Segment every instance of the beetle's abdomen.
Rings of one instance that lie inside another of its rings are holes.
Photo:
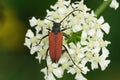
[[[62,50],[62,44],[63,36],[61,32],[59,32],[56,34],[52,32],[50,32],[49,35],[49,51],[50,57],[53,63],[54,62],[58,62],[61,56]]]

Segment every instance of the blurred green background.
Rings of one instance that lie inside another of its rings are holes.
[[[40,69],[44,67],[44,65],[40,65],[36,59],[35,58],[36,55],[30,55],[30,52],[28,48],[23,45],[25,37],[25,34],[28,28],[30,28],[29,23],[29,19],[33,16],[39,16],[43,18],[45,17],[46,13],[46,9],[49,9],[49,6],[52,4],[56,4],[54,3],[58,0],[23,0],[0,0],[0,80],[44,80],[44,74],[40,72]],[[105,19],[105,21],[109,23],[111,27],[110,33],[109,35],[105,35],[105,38],[104,39],[111,41],[112,44],[108,46],[109,49],[111,54],[110,55],[109,60],[110,58],[111,62],[106,70],[102,72],[100,69],[90,72],[86,75],[84,76],[88,78],[88,80],[120,80],[120,30],[120,8],[118,8],[115,12],[115,10],[108,7],[107,7],[101,15],[103,15]],[[85,0],[85,4],[89,7],[94,10],[101,4],[103,0]],[[74,80],[74,79],[70,74],[66,74],[62,79],[57,79],[60,80]],[[75,0],[71,0],[73,1]],[[118,1],[120,0],[116,0]]]

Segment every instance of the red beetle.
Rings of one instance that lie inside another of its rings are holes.
[[[53,63],[54,62],[58,62],[61,56],[62,50],[62,49],[63,35],[61,31],[60,33],[60,23],[54,23],[52,28],[52,32],[49,33],[49,51],[50,57]]]
[[[58,62],[61,56],[62,52],[62,45],[67,52],[70,58],[74,64],[76,66],[80,69],[74,62],[67,49],[62,43],[63,41],[63,35],[62,31],[66,30],[67,29],[60,30],[61,23],[71,14],[76,11],[82,11],[80,10],[75,10],[71,12],[59,23],[58,23],[52,20],[46,19],[53,22],[53,25],[52,30],[50,29],[47,30],[51,31],[48,35],[44,36],[40,41],[41,43],[41,40],[48,36],[49,36],[49,47],[46,52],[46,60],[47,58],[47,54],[49,50],[50,57],[53,63],[54,62]]]

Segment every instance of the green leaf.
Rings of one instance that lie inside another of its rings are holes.
[[[67,43],[70,44],[68,43],[73,42],[75,44],[81,40],[81,35],[82,31],[77,31],[79,32],[74,32],[70,34],[69,38],[67,38]]]

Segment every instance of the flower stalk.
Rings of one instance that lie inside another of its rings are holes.
[[[108,7],[112,0],[108,0],[106,1],[105,1],[95,10],[95,14],[98,16]]]

